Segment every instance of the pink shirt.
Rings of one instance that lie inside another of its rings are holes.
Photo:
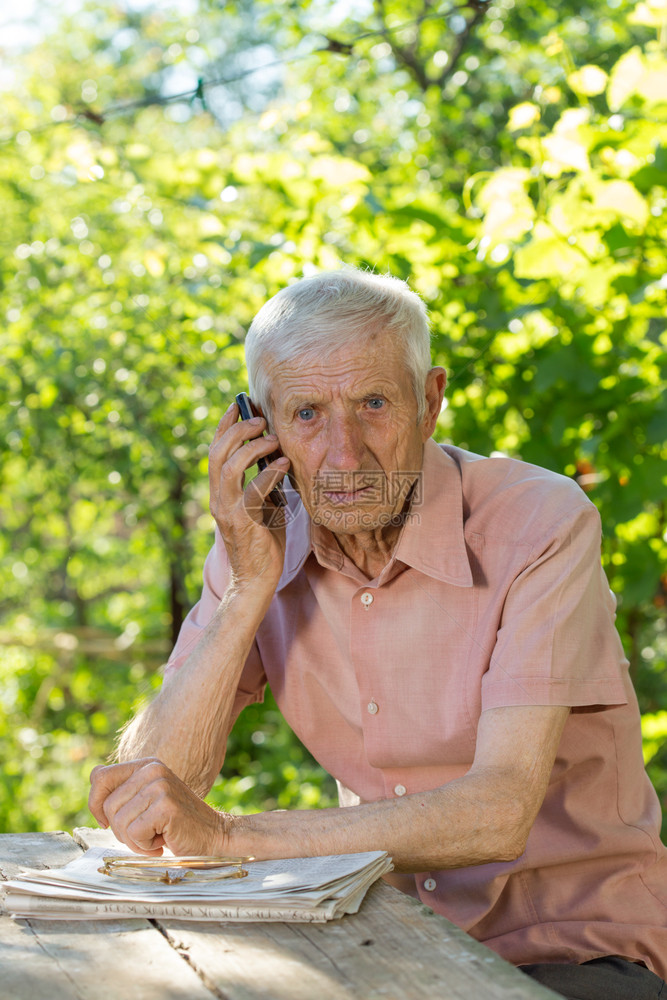
[[[294,496],[284,571],[271,607],[259,628],[237,695],[237,709],[261,699],[267,679],[286,721],[338,784],[342,806],[432,789],[466,773],[472,764],[480,712],[499,706],[572,705],[545,800],[520,859],[421,874],[414,876],[420,899],[515,964],[543,961],[580,962],[609,953],[642,961],[664,978],[667,974],[667,858],[659,837],[661,809],[643,768],[638,707],[614,622],[615,604],[599,561],[599,514],[574,482],[543,469],[503,457],[487,458],[429,441],[425,448],[422,489],[415,498],[391,561],[372,582],[345,558],[326,529],[314,527]],[[180,666],[218,604],[228,581],[224,547],[218,535],[205,564],[203,594],[184,624],[165,676]]]

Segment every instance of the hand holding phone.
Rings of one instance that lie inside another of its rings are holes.
[[[247,420],[259,415],[246,392],[242,392],[236,395],[235,400],[239,408],[241,420]],[[287,505],[287,499],[281,484],[279,483],[268,493],[268,498],[278,507],[282,507]],[[269,464],[281,456],[281,452],[277,451],[265,457],[259,457],[257,465],[260,472],[264,470]]]

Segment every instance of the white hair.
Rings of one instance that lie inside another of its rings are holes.
[[[429,321],[426,307],[422,299],[402,280],[389,275],[379,275],[349,267],[337,271],[323,272],[300,280],[278,292],[259,310],[247,334],[245,348],[250,396],[270,421],[272,400],[266,370],[267,362],[280,363],[300,358],[327,359],[346,345],[352,344],[361,335],[379,330],[389,333],[403,345],[405,365],[410,373],[418,406],[418,422],[426,412],[425,381],[431,366]]]

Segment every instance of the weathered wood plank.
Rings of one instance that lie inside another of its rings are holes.
[[[210,1000],[219,994],[209,991],[192,968],[173,949],[161,934],[147,922],[134,920],[94,922],[14,921],[7,916],[0,916],[0,994],[4,1000]]]
[[[86,849],[94,847],[103,847],[107,848],[116,847],[124,847],[115,837],[113,833],[110,829],[106,829],[85,827],[78,827],[73,830],[72,836],[74,840],[81,848]],[[125,851],[130,850],[125,847]]]
[[[424,906],[382,883],[371,888],[359,914],[323,925],[254,923],[241,925],[207,925],[173,921],[159,921],[172,945],[187,955],[195,968],[205,970],[207,980],[231,1000],[328,1000],[388,1000],[416,1000],[437,997],[441,1000],[470,1000],[481,996],[496,1000],[555,1000],[556,995],[534,982]]]
[[[495,1000],[554,1000],[556,995],[528,978],[427,907],[382,882],[372,887],[359,914],[326,924],[223,923],[199,924],[186,921],[158,921],[161,931],[176,951],[184,956],[215,996],[230,1000],[351,1000],[427,1000],[475,1000],[479,995]],[[81,846],[111,846],[116,843],[111,832],[80,827],[74,833]]]
[[[0,994],[4,1000],[123,1000],[211,1000],[220,994],[207,988],[194,970],[151,923],[145,920],[83,921],[13,920],[3,913],[0,917]],[[9,878],[25,867],[53,867],[61,865],[81,854],[81,850],[67,834],[17,834],[0,836],[0,870]]]
[[[3,915],[0,919],[0,975],[2,979],[1,993],[5,1000],[121,1000],[210,1000],[217,995],[206,988],[197,974],[149,922],[141,920],[88,921],[28,920],[14,921]]]
[[[62,831],[47,833],[23,833],[0,836],[0,878],[14,878],[23,868],[30,867],[42,869],[62,866],[73,860],[81,854],[81,849],[74,842],[70,835]]]

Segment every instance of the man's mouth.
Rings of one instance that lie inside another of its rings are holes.
[[[323,495],[329,503],[338,506],[343,506],[355,503],[362,499],[371,488],[369,485],[350,491],[323,491]]]

